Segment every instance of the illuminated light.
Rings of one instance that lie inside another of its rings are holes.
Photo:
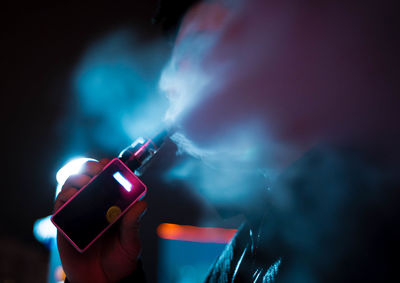
[[[134,156],[136,157],[141,156],[143,152],[148,146],[151,142],[151,140],[148,141],[144,144],[135,152]]]
[[[118,171],[119,172],[114,173],[113,176],[118,182],[120,184],[129,192],[130,192],[132,188],[132,184]]]
[[[62,267],[63,266],[58,266],[55,270],[54,274],[55,278],[58,282],[64,282],[66,278],[66,275]]]
[[[98,161],[94,159],[80,157],[74,159],[70,161],[60,169],[58,171],[56,175],[56,177],[58,184],[63,185],[70,175],[77,174],[82,170],[82,166],[88,161]]]
[[[33,231],[35,236],[37,240],[43,243],[47,243],[50,240],[55,238],[57,234],[57,230],[55,226],[52,223],[50,219],[51,215],[46,217],[35,221]]]
[[[228,243],[233,237],[237,231],[237,229],[230,229],[210,227],[201,227],[186,225],[182,225],[166,223],[162,223],[157,228],[157,233],[159,237],[164,239],[186,241],[206,243]]]

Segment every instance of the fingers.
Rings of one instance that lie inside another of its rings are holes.
[[[136,229],[141,218],[144,214],[147,208],[147,203],[144,201],[138,201],[128,210],[122,219],[122,224],[121,224],[124,229]]]
[[[140,251],[140,245],[138,232],[139,230],[139,223],[141,218],[146,211],[147,207],[147,203],[144,201],[139,201],[133,205],[123,217],[121,222],[120,231],[120,239],[121,245],[127,254],[135,261]]]
[[[109,159],[103,159],[98,162],[96,161],[87,161],[82,167],[80,174],[72,175],[66,180],[63,186],[61,191],[57,197],[54,207],[54,211],[56,211],[75,194],[78,190],[84,186],[96,175],[101,172],[105,165],[109,164]]]
[[[91,179],[91,177],[81,174],[77,174],[79,175],[73,175],[68,178],[64,184],[61,191],[58,195],[55,202],[54,207],[54,211],[56,211],[76,193],[82,187],[88,183]]]
[[[62,189],[64,189],[72,187],[80,189],[82,187],[88,183],[91,179],[91,177],[83,174],[76,174],[78,175],[73,175],[69,177],[68,178],[64,184]]]
[[[91,177],[93,177],[102,171],[103,169],[110,161],[109,159],[101,159],[101,160],[97,162],[95,161],[87,161],[83,166],[81,172],[83,174],[85,174]]]
[[[74,195],[79,191],[75,188],[70,187],[70,188],[63,189],[58,195],[54,206],[54,211],[56,211],[66,202]]]
[[[83,174],[93,177],[96,175],[103,169],[104,165],[103,163],[95,161],[87,161],[82,167],[81,172],[79,173]]]
[[[90,160],[86,162],[85,163],[81,169],[80,174],[84,174],[90,177],[93,177],[102,171],[103,169],[110,161],[109,159],[102,159],[99,161]]]
[[[98,162],[103,165],[103,167],[107,165],[110,161],[110,159],[105,158],[103,159],[102,159]]]

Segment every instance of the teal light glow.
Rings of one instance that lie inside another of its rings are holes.
[[[89,140],[107,150],[117,150],[139,136],[151,136],[160,128],[167,106],[167,99],[158,92],[157,85],[159,68],[155,67],[161,52],[158,46],[148,45],[144,46],[143,42],[136,40],[133,32],[128,29],[121,29],[109,33],[93,43],[88,47],[76,69],[74,76],[73,85],[79,104],[79,112],[77,116],[81,117],[79,124],[81,131],[80,135],[85,135],[85,140]]]
[[[33,231],[35,236],[37,240],[44,244],[47,244],[50,240],[55,238],[57,234],[57,230],[50,220],[51,216],[47,216],[47,217],[39,219],[35,221]]]

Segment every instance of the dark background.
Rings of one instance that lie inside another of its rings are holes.
[[[158,1],[83,1],[78,4],[54,2],[50,4],[41,4],[37,2],[5,4],[1,9],[1,50],[0,54],[1,70],[1,109],[3,162],[0,207],[2,222],[0,233],[0,282],[44,282],[47,275],[48,250],[33,237],[33,224],[36,219],[51,215],[56,184],[55,173],[68,159],[71,149],[71,142],[69,136],[73,131],[74,123],[67,117],[77,105],[72,96],[70,86],[70,76],[80,57],[89,44],[104,33],[122,26],[134,29],[138,40],[144,43],[158,40],[160,53],[151,67],[147,66],[149,76],[156,83],[161,69],[171,52],[173,35],[173,27],[180,15],[190,3],[186,1],[175,1],[176,7],[168,6],[173,18],[160,17],[161,24],[154,24],[152,20],[158,9]],[[173,192],[164,190],[166,185],[157,176],[182,157],[176,157],[174,144],[169,143],[159,155],[159,160],[143,178],[149,189],[147,200],[149,204],[149,210],[143,221],[142,231],[144,252],[143,259],[148,279],[152,282],[156,281],[157,255],[157,237],[155,231],[159,223],[168,222],[187,224],[194,224],[204,208],[204,204],[181,184],[173,184]],[[87,140],[86,155],[94,158],[113,157],[118,152],[110,152]]]
[[[72,139],[77,126],[86,130],[85,136],[91,137],[91,122],[79,117],[79,102],[74,98],[71,86],[71,77],[83,54],[91,43],[111,31],[123,27],[133,31],[138,42],[144,45],[157,42],[157,52],[150,65],[144,60],[138,61],[150,81],[157,83],[160,72],[171,52],[175,25],[183,12],[194,1],[163,1],[161,16],[156,17],[161,23],[153,24],[153,19],[158,9],[158,0],[136,1],[88,1],[61,3],[57,2],[45,3],[39,1],[2,3],[0,10],[0,32],[1,36],[0,53],[1,71],[0,75],[1,111],[1,157],[5,156],[2,168],[0,207],[0,282],[46,282],[49,251],[33,237],[33,222],[51,214],[53,205],[56,182],[55,176],[58,169],[73,156],[77,146],[80,154],[98,159],[114,157],[120,151],[107,149],[93,139],[84,139],[84,145]],[[199,219],[206,215],[218,218],[214,210],[182,182],[166,183],[160,176],[185,156],[176,156],[174,144],[168,143],[160,152],[157,159],[142,178],[148,189],[147,201],[149,209],[142,222],[143,258],[144,267],[149,282],[157,282],[157,272],[159,241],[155,232],[159,223],[168,222],[180,224],[197,224]],[[127,139],[121,143],[120,150],[131,142]],[[387,36],[393,36],[389,29]]]

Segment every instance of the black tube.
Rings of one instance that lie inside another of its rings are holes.
[[[144,171],[147,166],[164,143],[166,139],[170,136],[171,131],[167,130],[161,130],[154,138],[150,139],[139,138],[133,143],[122,151],[119,155],[119,159],[126,164],[129,169],[137,175],[141,175]]]

